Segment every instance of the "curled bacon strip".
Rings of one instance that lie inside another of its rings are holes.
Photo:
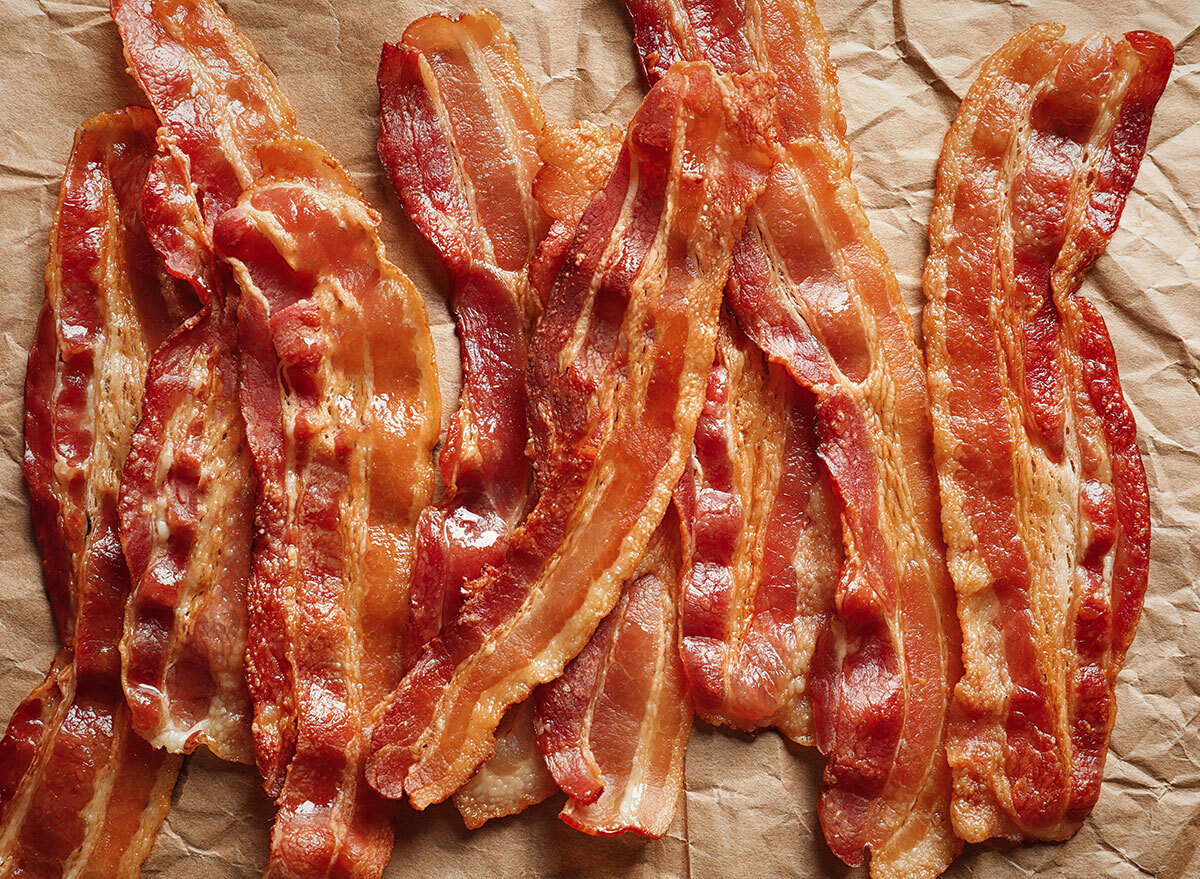
[[[460,609],[463,585],[503,560],[511,532],[525,514],[530,489],[524,375],[533,308],[528,301],[526,267],[549,222],[532,195],[533,178],[541,164],[536,147],[543,124],[542,111],[508,34],[489,11],[449,18],[432,14],[409,25],[399,45],[385,44],[378,76],[381,108],[380,156],[408,215],[439,252],[452,279],[451,302],[459,324],[464,384],[438,463],[447,489],[440,503],[426,508],[418,524],[406,658],[407,666]]]
[[[632,577],[624,584],[619,602],[560,678],[537,689],[535,725],[539,748],[555,780],[570,798],[559,816],[570,825],[595,835],[610,835],[631,830],[648,837],[661,838],[670,825],[683,784],[683,766],[692,718],[679,651],[677,611],[682,565],[678,516],[669,510]]]
[[[154,115],[138,107],[90,119],[78,132],[61,188],[46,274],[46,299],[30,354],[26,388],[27,430],[25,472],[34,500],[35,529],[43,549],[48,586],[66,646],[45,682],[17,709],[0,748],[0,871],[5,875],[136,876],[168,809],[180,759],[153,749],[131,730],[120,682],[119,640],[129,579],[118,536],[117,493],[122,468],[141,407],[144,379],[151,352],[195,304],[162,270],[147,239],[138,212],[140,192],[156,148]]]
[[[433,491],[432,457],[440,411],[432,343],[422,299],[407,278],[384,258],[375,215],[325,149],[297,135],[288,104],[252,47],[212,0],[185,3],[114,0],[114,8],[131,68],[191,165],[218,254],[232,265],[239,286],[240,402],[258,483],[254,564],[249,591],[248,677],[255,703],[255,754],[279,806],[266,873],[271,876],[380,875],[391,851],[391,810],[364,784],[362,773],[370,712],[398,682],[416,519]]]
[[[1096,802],[1115,708],[1113,687],[1139,616],[1147,579],[1150,528],[1147,489],[1132,415],[1122,395],[1112,345],[1097,309],[1075,293],[1114,231],[1143,154],[1154,107],[1168,79],[1173,54],[1170,44],[1157,35],[1135,31],[1118,43],[1098,35],[1071,46],[1060,41],[1062,26],[1041,25],[1016,36],[989,60],[961,107],[942,152],[925,277],[927,341],[946,532],[964,636],[965,677],[958,687],[949,751],[954,777],[954,827],[970,842],[998,836],[1062,839],[1074,833]]]
[[[445,628],[393,695],[373,734],[369,779],[379,792],[398,798],[405,790],[418,809],[442,800],[461,786],[493,749],[492,734],[508,706],[528,696],[534,686],[557,677],[613,606],[664,513],[691,442],[712,351],[720,293],[729,260],[727,252],[772,160],[762,123],[772,110],[773,85],[764,77],[719,78],[709,65],[683,65],[652,91],[635,117],[618,165],[605,190],[591,202],[564,260],[534,339],[527,376],[538,459],[548,461],[537,506],[513,536],[504,566],[490,575],[456,620]]]
[[[751,215],[735,256],[729,291],[729,303],[744,331],[815,399],[820,454],[840,504],[845,555],[835,596],[837,615],[816,648],[810,683],[817,743],[829,758],[819,810],[827,841],[838,856],[852,865],[870,848],[872,875],[937,875],[962,847],[949,828],[949,774],[944,748],[947,709],[959,671],[953,594],[942,542],[928,395],[920,352],[893,273],[871,233],[848,175],[850,160],[825,36],[811,3],[798,0],[685,4],[678,0],[648,3],[630,2],[645,68],[652,76],[666,57],[705,57],[730,70],[771,69],[779,76],[781,158]]]
[[[121,536],[134,587],[127,608],[122,644],[123,681],[135,729],[151,743],[174,753],[190,753],[200,742],[228,761],[249,762],[253,759],[250,725],[253,713],[242,664],[246,641],[246,590],[249,577],[254,481],[237,394],[237,292],[226,272],[217,268],[183,155],[171,144],[172,153],[155,159],[141,200],[149,236],[173,274],[188,281],[207,305],[164,343],[149,362],[143,417],[136,430],[122,479],[120,500]]]

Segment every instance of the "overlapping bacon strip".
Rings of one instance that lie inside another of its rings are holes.
[[[678,603],[683,564],[678,517],[669,510],[633,575],[624,585],[618,605],[603,621],[581,653],[566,668],[561,677],[537,689],[534,726],[540,750],[556,782],[570,797],[559,816],[572,826],[592,834],[609,835],[632,830],[647,837],[661,837],[669,827],[683,783],[683,765],[693,716],[679,654]]]
[[[1146,584],[1150,530],[1147,491],[1132,415],[1121,393],[1113,351],[1101,315],[1076,291],[1114,231],[1140,164],[1155,104],[1167,81],[1174,53],[1158,35],[1135,31],[1118,42],[1097,35],[1072,46],[1061,41],[1062,26],[1041,24],[1015,37],[990,59],[964,101],[942,152],[925,277],[927,341],[946,532],[964,636],[965,675],[958,687],[949,753],[954,776],[954,827],[971,842],[999,835],[1059,840],[1073,834],[1096,802],[1115,709],[1113,687],[1138,619]]]
[[[565,249],[531,349],[528,379],[537,460],[547,462],[537,505],[513,536],[503,568],[490,573],[453,623],[446,627],[399,687],[374,731],[369,778],[377,790],[395,798],[406,792],[418,809],[443,799],[464,783],[493,749],[492,735],[506,708],[528,696],[534,686],[557,677],[613,606],[664,513],[690,446],[713,348],[721,286],[745,208],[757,192],[773,159],[762,122],[773,113],[773,86],[765,77],[718,77],[709,64],[682,65],[653,89],[636,116],[617,166],[605,190],[592,201],[569,248]]]
[[[451,278],[451,302],[459,325],[464,385],[438,462],[447,491],[439,503],[424,509],[419,524],[405,662],[411,666],[423,648],[460,609],[463,585],[504,559],[510,534],[525,514],[531,486],[524,376],[528,341],[537,304],[529,301],[526,267],[548,226],[547,217],[532,195],[533,179],[542,163],[536,151],[544,117],[511,38],[492,13],[484,11],[452,18],[432,14],[409,25],[400,44],[385,44],[378,79],[381,109],[380,156],[408,215],[439,252]]]
[[[218,267],[187,169],[188,159],[169,143],[170,152],[156,159],[143,192],[143,210],[150,238],[173,274],[189,282],[207,304],[157,350],[148,368],[143,417],[135,433],[122,479],[120,502],[122,540],[133,583],[122,642],[123,680],[135,729],[152,743],[174,753],[189,753],[201,742],[228,761],[252,762],[252,708],[243,666],[246,641],[246,590],[249,576],[255,483],[238,402],[237,347],[237,291],[227,272]]]
[[[239,285],[240,401],[258,484],[254,565],[249,592],[248,676],[255,702],[255,746],[268,788],[280,795],[267,872],[270,876],[379,875],[391,852],[391,811],[365,784],[362,773],[370,712],[398,681],[415,524],[433,489],[432,455],[440,410],[431,338],[422,300],[409,280],[383,256],[375,216],[333,158],[320,146],[297,135],[286,100],[248,42],[212,0],[184,3],[115,0],[113,8],[131,68],[183,153],[188,156],[218,254],[232,265]]]
[[[90,119],[78,132],[60,192],[46,274],[46,298],[30,354],[26,385],[26,476],[34,501],[35,530],[44,552],[45,577],[65,646],[46,680],[17,709],[0,746],[0,867],[2,874],[136,877],[169,806],[180,758],[155,750],[132,731],[122,691],[118,643],[130,581],[119,539],[117,505],[120,476],[139,414],[147,365],[152,351],[196,304],[163,270],[147,239],[138,211],[141,191],[156,145],[154,115],[138,107]]]
[[[949,827],[949,773],[944,750],[946,714],[958,670],[959,638],[940,528],[938,488],[934,471],[928,396],[920,353],[894,276],[870,231],[849,177],[849,156],[826,39],[811,3],[788,0],[683,4],[681,0],[647,3],[630,2],[644,66],[652,76],[672,57],[706,57],[729,70],[770,69],[780,78],[780,140],[784,153],[747,222],[730,279],[729,303],[746,333],[816,399],[819,450],[840,505],[845,555],[836,592],[836,619],[818,644],[810,681],[817,744],[829,758],[819,810],[827,841],[842,860],[858,864],[869,847],[873,876],[933,876],[945,869],[961,846]]]

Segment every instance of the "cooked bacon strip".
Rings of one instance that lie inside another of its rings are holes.
[[[505,710],[540,684],[557,677],[613,606],[665,511],[691,442],[713,348],[719,301],[732,242],[773,158],[761,122],[773,112],[773,85],[764,77],[718,78],[709,65],[683,65],[653,89],[634,119],[618,165],[605,190],[592,201],[565,258],[534,338],[528,374],[535,444],[548,463],[537,506],[513,536],[504,567],[487,575],[485,584],[434,642],[395,692],[373,734],[369,779],[378,791],[394,798],[406,791],[417,809],[442,800],[464,783],[493,750],[492,735]]]
[[[570,798],[559,816],[570,825],[593,835],[609,835],[630,831],[658,839],[668,830],[683,784],[683,764],[693,718],[680,658],[677,615],[682,565],[678,516],[668,511],[634,573],[625,584],[617,606],[600,625],[582,652],[567,666],[562,677],[537,689],[535,723],[538,745],[556,781]]]
[[[370,712],[398,682],[416,519],[430,497],[440,408],[431,337],[422,300],[407,278],[383,256],[377,219],[335,160],[322,147],[295,134],[292,112],[253,48],[212,0],[185,4],[115,0],[113,9],[131,67],[190,164],[219,255],[233,265],[239,287],[240,401],[259,486],[255,519],[257,535],[249,598],[250,622],[247,670],[255,705],[255,754],[270,790],[280,794],[267,871],[270,876],[380,875],[391,852],[391,810],[365,785],[362,774]]]
[[[536,147],[543,124],[542,111],[509,34],[489,11],[451,18],[429,15],[408,26],[399,45],[385,44],[378,77],[381,108],[380,156],[408,215],[439,252],[451,278],[451,302],[459,324],[464,384],[438,463],[447,491],[439,503],[426,508],[419,521],[405,664],[410,666],[461,605],[463,585],[476,579],[486,566],[502,563],[511,532],[525,515],[532,471],[525,452],[528,437],[524,377],[533,308],[528,301],[526,267],[549,222],[532,194],[532,181],[541,164]]]
[[[834,499],[817,457],[815,415],[810,395],[798,389],[782,368],[769,364],[730,318],[725,317],[697,431],[692,463],[676,490],[691,559],[681,606],[682,654],[695,710],[710,722],[750,731],[771,725],[801,744],[814,744],[808,675],[817,641],[833,613],[833,596],[841,561],[841,536]]]
[[[171,153],[156,158],[143,192],[142,205],[149,235],[171,272],[188,281],[208,305],[156,351],[148,370],[143,411],[122,478],[120,506],[122,540],[134,587],[127,608],[122,643],[123,681],[135,729],[154,745],[175,753],[189,753],[201,742],[226,760],[252,762],[252,709],[243,667],[246,638],[246,591],[249,574],[255,484],[237,394],[237,291],[226,271],[218,270],[183,156],[170,144]]]
[[[856,865],[869,847],[873,876],[933,876],[945,869],[961,847],[949,826],[949,772],[944,749],[946,715],[958,670],[959,634],[953,618],[954,598],[942,541],[927,388],[912,326],[887,259],[872,236],[848,175],[850,161],[826,39],[811,2],[796,0],[717,4],[645,3],[630,3],[646,70],[657,71],[656,53],[709,58],[727,69],[771,69],[779,76],[781,159],[750,216],[731,273],[728,301],[745,332],[815,398],[820,453],[840,504],[845,555],[836,594],[837,618],[818,643],[810,678],[817,744],[829,758],[819,810],[827,841],[839,858]]]
[[[1071,46],[1061,42],[1062,26],[1042,24],[1015,37],[989,60],[961,106],[942,153],[925,278],[927,338],[945,526],[964,636],[965,677],[955,692],[959,718],[951,730],[955,831],[971,842],[997,836],[1062,839],[1074,833],[1096,802],[1115,709],[1114,682],[1134,633],[1146,585],[1150,530],[1147,489],[1132,415],[1122,396],[1113,351],[1100,313],[1076,291],[1113,234],[1145,149],[1153,108],[1167,81],[1173,56],[1170,44],[1157,35],[1135,31],[1118,43],[1098,35]]]
[[[16,710],[0,749],[0,874],[136,877],[169,806],[180,759],[153,749],[131,730],[120,682],[119,640],[129,579],[118,536],[117,493],[121,471],[140,409],[149,354],[195,303],[162,270],[147,239],[138,212],[140,192],[156,148],[154,115],[138,107],[90,119],[78,132],[60,192],[46,274],[46,299],[30,354],[26,388],[27,434],[25,473],[33,496],[36,533],[44,551],[47,580],[61,631],[67,641],[46,681]]]

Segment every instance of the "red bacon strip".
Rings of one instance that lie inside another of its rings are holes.
[[[141,408],[144,379],[151,352],[194,304],[160,268],[138,215],[140,192],[156,148],[154,116],[138,107],[90,119],[78,132],[60,192],[46,274],[46,299],[30,354],[26,390],[27,426],[26,475],[34,500],[35,529],[44,554],[48,586],[66,646],[45,682],[17,709],[0,748],[0,871],[5,875],[136,876],[168,809],[180,759],[154,750],[132,731],[121,688],[119,640],[129,579],[118,536],[117,493],[121,470]]]
[[[1115,709],[1113,689],[1139,615],[1146,584],[1150,533],[1147,489],[1131,413],[1121,393],[1113,350],[1099,312],[1075,293],[1113,234],[1145,149],[1152,111],[1168,79],[1173,54],[1170,44],[1157,35],[1135,31],[1118,43],[1097,35],[1070,47],[1059,39],[1062,27],[1042,24],[1015,37],[990,59],[961,107],[942,153],[925,278],[927,336],[945,524],[964,637],[965,678],[956,690],[957,721],[951,731],[955,831],[972,842],[998,835],[1060,840],[1073,834],[1096,802]]]
[[[841,564],[841,536],[834,499],[817,457],[815,415],[811,401],[780,368],[764,363],[761,354],[727,315],[723,325],[698,427],[692,463],[676,490],[691,558],[681,607],[682,655],[695,710],[710,722],[749,731],[773,725],[798,743],[813,744],[812,713],[807,681],[814,649],[832,614],[834,589]]]
[[[631,573],[662,516],[685,463],[712,354],[720,290],[728,262],[726,251],[772,160],[761,122],[770,113],[773,88],[765,78],[718,78],[709,65],[685,65],[653,89],[632,123],[626,146],[606,189],[591,202],[565,258],[534,338],[528,373],[535,446],[546,465],[537,506],[513,536],[504,567],[490,574],[456,620],[445,628],[393,695],[374,730],[369,777],[377,791],[396,798],[406,791],[417,809],[443,799],[459,787],[492,752],[492,734],[506,708],[528,696],[534,686],[557,677],[617,601],[620,585]]]
[[[632,577],[624,584],[619,602],[560,678],[537,689],[535,725],[539,748],[557,784],[571,797],[559,816],[570,825],[593,835],[610,835],[630,831],[658,839],[667,832],[683,785],[683,767],[692,718],[679,651],[677,612],[682,565],[678,516],[668,511]]]
[[[528,301],[526,267],[549,222],[532,195],[533,179],[541,164],[536,148],[543,123],[542,111],[508,33],[489,11],[449,18],[432,14],[409,25],[399,45],[385,44],[378,77],[381,108],[380,156],[408,215],[439,252],[452,279],[451,304],[458,319],[464,383],[439,461],[446,492],[439,504],[427,507],[419,520],[406,651],[407,666],[460,609],[464,584],[477,578],[486,566],[502,563],[512,530],[525,515],[532,471],[524,452],[528,438],[524,378],[528,337],[537,305]]]
[[[706,57],[728,70],[771,69],[779,75],[781,159],[751,215],[735,256],[728,301],[746,333],[815,398],[820,455],[840,503],[845,556],[835,598],[838,615],[817,646],[810,682],[817,744],[829,758],[819,810],[826,838],[837,856],[854,865],[869,847],[873,875],[933,876],[946,868],[961,846],[949,827],[949,774],[944,751],[946,712],[958,673],[958,629],[953,624],[954,596],[942,545],[928,397],[921,357],[896,280],[869,229],[848,174],[850,161],[825,37],[811,3],[785,0],[743,5],[735,0],[719,4],[645,3],[631,2],[645,68],[653,76],[661,56]]]
[[[113,9],[132,69],[191,165],[218,254],[233,266],[239,287],[240,403],[259,486],[255,517],[257,535],[249,598],[248,676],[255,702],[255,742],[258,762],[280,805],[266,874],[271,876],[380,875],[391,851],[391,811],[364,783],[362,773],[370,712],[398,682],[416,519],[433,490],[432,456],[440,412],[432,344],[422,300],[411,284],[383,255],[375,215],[325,149],[296,135],[291,110],[251,46],[212,0],[185,4],[115,0]]]
[[[143,412],[122,477],[120,507],[122,540],[134,587],[127,609],[122,643],[123,681],[135,729],[151,743],[174,753],[189,753],[201,742],[225,759],[249,763],[253,758],[251,735],[252,709],[243,667],[246,638],[246,587],[249,579],[254,480],[237,395],[237,292],[226,272],[218,269],[187,171],[187,159],[171,144],[171,154],[160,156],[152,167],[141,199],[149,235],[171,273],[189,282],[207,305],[161,346],[149,364]]]

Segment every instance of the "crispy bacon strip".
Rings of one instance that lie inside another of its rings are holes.
[[[256,758],[279,805],[267,871],[270,876],[380,875],[391,851],[391,810],[365,785],[362,773],[370,714],[400,678],[400,637],[406,621],[414,526],[433,489],[432,462],[440,411],[432,342],[422,300],[407,278],[383,257],[377,219],[335,160],[322,147],[295,134],[294,118],[276,84],[247,41],[212,0],[184,4],[115,0],[113,8],[131,67],[191,165],[218,254],[232,264],[239,287],[240,401],[259,487],[255,519],[257,537],[249,596],[250,624],[247,669],[254,701]]]
[[[539,748],[556,781],[570,798],[559,816],[570,825],[593,835],[610,835],[630,831],[658,839],[667,832],[683,785],[683,768],[692,717],[679,649],[677,614],[682,565],[678,516],[669,510],[631,578],[624,584],[618,605],[600,625],[582,652],[566,668],[562,677],[537,689],[535,725]]]
[[[827,841],[838,856],[855,865],[869,847],[874,876],[933,876],[945,869],[961,847],[949,823],[949,775],[944,748],[946,714],[958,669],[959,633],[953,622],[954,594],[944,558],[928,399],[921,355],[893,273],[871,233],[848,175],[850,160],[825,36],[811,3],[798,0],[714,4],[634,1],[631,5],[645,68],[653,75],[661,57],[707,57],[728,70],[771,69],[779,75],[781,159],[747,223],[730,279],[729,302],[745,332],[815,398],[820,453],[840,504],[845,555],[836,594],[837,618],[818,643],[810,679],[817,744],[829,758],[819,810]]]
[[[43,548],[48,586],[66,646],[46,679],[16,711],[0,748],[0,874],[136,877],[169,806],[180,759],[153,749],[132,731],[120,684],[119,640],[129,577],[118,536],[117,493],[121,470],[141,408],[143,384],[151,352],[195,304],[160,268],[138,215],[139,195],[156,148],[154,115],[138,107],[90,119],[78,132],[60,192],[46,274],[46,299],[30,354],[26,388],[27,430],[25,472],[34,500],[35,531]]]
[[[925,277],[925,326],[937,429],[937,459],[945,502],[944,521],[964,638],[965,675],[955,692],[958,719],[951,731],[955,831],[971,842],[997,836],[1062,839],[1074,833],[1096,802],[1115,709],[1113,687],[1138,620],[1147,579],[1150,529],[1147,489],[1132,415],[1122,396],[1112,347],[1100,313],[1076,292],[1115,229],[1144,152],[1153,109],[1168,79],[1174,52],[1161,36],[1132,32],[1118,43],[1098,35],[1071,46],[1061,42],[1062,26],[1041,25],[1016,36],[989,60],[961,107],[942,152]]]
[[[171,273],[189,282],[207,305],[160,347],[149,364],[143,412],[122,477],[120,507],[122,540],[134,587],[127,607],[122,641],[123,681],[135,729],[151,743],[174,753],[190,753],[201,742],[226,760],[252,762],[252,709],[243,667],[246,638],[246,592],[249,573],[255,483],[237,397],[237,291],[227,273],[218,268],[187,170],[188,160],[170,143],[170,153],[157,158],[141,197],[149,235]]]
[[[763,77],[718,78],[709,65],[683,65],[651,92],[632,123],[628,140],[606,189],[592,201],[569,248],[535,335],[528,373],[535,445],[548,464],[537,506],[513,536],[504,568],[486,575],[486,583],[437,639],[395,692],[373,734],[369,779],[377,791],[396,798],[406,791],[417,809],[442,800],[464,783],[493,750],[492,734],[507,707],[528,696],[534,686],[557,677],[616,603],[621,583],[630,575],[664,513],[689,448],[712,354],[720,293],[734,235],[772,160],[761,121],[772,112],[773,85]]]
[[[841,565],[841,535],[831,488],[818,460],[815,418],[812,401],[779,366],[769,365],[732,320],[725,317],[689,468],[676,490],[690,558],[681,608],[682,654],[695,710],[710,722],[750,731],[772,725],[797,742],[813,744],[812,712],[807,679],[817,641],[832,616],[834,590]]]
[[[548,226],[547,218],[532,194],[532,181],[541,164],[536,148],[543,123],[542,111],[510,37],[493,14],[483,11],[454,18],[430,15],[411,23],[399,45],[385,44],[378,76],[381,108],[380,157],[409,216],[440,254],[451,278],[451,303],[459,323],[464,385],[438,462],[447,491],[439,503],[426,508],[419,521],[405,665],[414,663],[423,648],[459,610],[463,585],[476,579],[486,566],[502,563],[512,530],[525,515],[532,471],[525,452],[528,437],[524,378],[528,338],[535,310],[527,292],[526,267]]]

